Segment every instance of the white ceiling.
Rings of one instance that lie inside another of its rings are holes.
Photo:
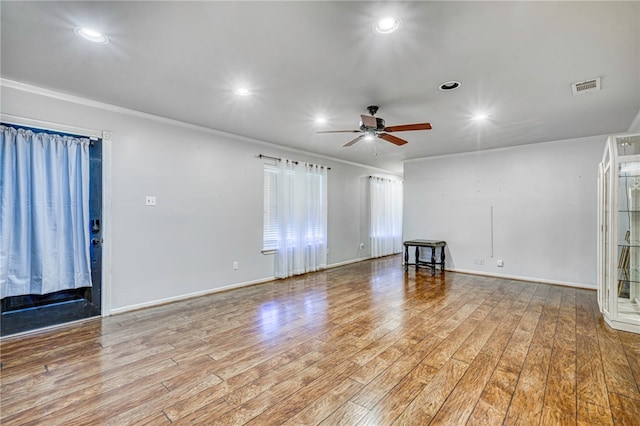
[[[401,172],[401,160],[626,131],[640,108],[640,2],[189,2],[1,2],[1,77],[315,153]],[[410,142],[401,148],[380,140],[342,148],[353,134],[315,134],[317,130],[354,129],[368,104],[380,105],[379,115],[390,125],[429,121],[434,130],[394,133]],[[402,28],[393,34],[381,35],[371,30],[376,18],[390,14],[402,18]],[[105,33],[111,41],[105,45],[92,44],[74,35],[73,27],[91,27]],[[602,91],[573,96],[569,84],[601,76]],[[440,84],[451,79],[463,82],[458,90],[446,93],[437,90]],[[232,89],[240,84],[249,86],[255,95],[239,98]],[[483,110],[492,116],[487,122],[471,122],[470,115]],[[318,114],[329,118],[323,126],[313,122]]]

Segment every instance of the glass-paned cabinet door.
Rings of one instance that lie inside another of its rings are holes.
[[[627,136],[621,136],[615,137],[616,143],[617,158],[618,157],[637,155],[640,155],[640,135],[629,135]]]
[[[618,317],[620,320],[637,318],[640,313],[640,160],[625,162],[621,161],[618,166],[617,215],[618,269],[616,296],[618,300],[616,305]],[[626,146],[636,147],[635,143]]]
[[[601,231],[602,240],[601,267],[603,272],[602,283],[601,300],[602,304],[601,309],[608,312],[610,301],[609,297],[610,295],[609,286],[605,284],[609,282],[610,270],[610,237],[609,233],[610,225],[610,190],[610,170],[608,167],[604,172],[602,178],[601,187],[603,203],[601,217],[602,218]]]

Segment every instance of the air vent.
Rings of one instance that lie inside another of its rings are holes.
[[[600,90],[601,86],[601,79],[602,78],[598,77],[593,79],[575,83],[571,84],[573,94],[575,95]]]

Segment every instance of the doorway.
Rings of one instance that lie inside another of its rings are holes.
[[[29,294],[6,297],[1,300],[0,336],[15,334],[101,315],[102,309],[102,236],[103,223],[102,218],[102,139],[91,138],[89,149],[89,213],[90,223],[85,224],[90,230],[90,247],[89,245],[91,286],[63,290],[45,294]],[[76,135],[22,126],[0,123],[7,126],[29,130],[35,133],[42,132],[78,138],[86,137]]]

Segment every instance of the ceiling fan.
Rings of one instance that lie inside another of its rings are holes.
[[[377,137],[399,146],[409,143],[407,141],[387,133],[394,132],[420,130],[429,130],[432,128],[430,123],[420,123],[390,126],[386,127],[384,119],[374,116],[378,110],[378,106],[368,106],[367,109],[371,115],[361,115],[359,130],[346,130],[320,131],[316,133],[340,133],[344,132],[355,133],[364,133],[349,141],[342,147],[348,147],[365,138],[370,138]]]

